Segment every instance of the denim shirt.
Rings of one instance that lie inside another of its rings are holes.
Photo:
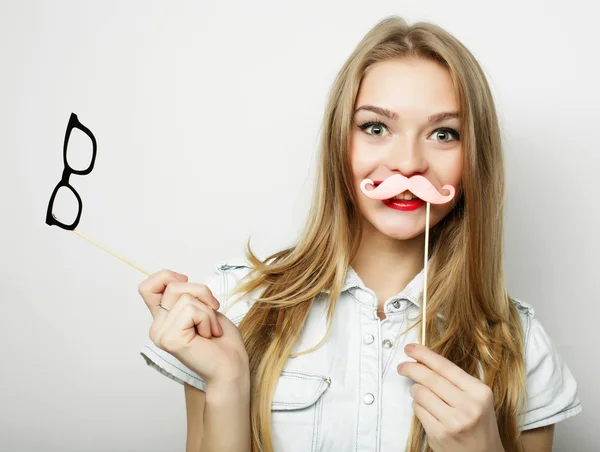
[[[409,392],[412,381],[398,374],[396,368],[400,362],[413,360],[404,354],[405,344],[420,342],[417,328],[401,335],[419,316],[424,272],[419,273],[401,292],[385,301],[384,308],[386,318],[381,321],[377,315],[378,301],[374,292],[365,286],[355,271],[349,267],[328,338],[317,350],[288,360],[277,383],[272,404],[272,439],[275,452],[343,451],[394,452],[405,449],[412,417],[412,398]],[[577,392],[577,383],[535,315],[531,305],[515,300],[526,335],[525,359],[527,382],[527,409],[519,414],[518,422],[524,421],[523,430],[549,425],[580,413],[582,409]],[[140,352],[148,365],[181,384],[185,382],[201,390],[205,390],[203,379],[173,356],[149,341]],[[228,295],[232,287],[248,274],[250,267],[243,259],[233,259],[218,266],[213,276],[204,282],[221,303],[221,312],[231,304]],[[315,300],[300,338],[291,353],[306,350],[317,344],[326,333],[328,293],[322,292]],[[235,304],[225,313],[237,326],[253,304],[248,297]]]

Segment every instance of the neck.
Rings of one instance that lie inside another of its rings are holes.
[[[410,240],[397,240],[383,234],[374,228],[368,221],[364,228],[360,246],[356,255],[351,262],[353,268],[367,287],[377,293],[380,309],[386,300],[402,291],[415,276],[423,269],[424,259],[424,233]]]

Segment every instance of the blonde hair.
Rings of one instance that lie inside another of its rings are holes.
[[[394,58],[423,58],[436,61],[449,71],[460,101],[461,137],[464,153],[463,177],[460,198],[451,212],[432,229],[430,241],[429,295],[426,328],[429,347],[475,377],[481,378],[493,390],[498,426],[505,451],[523,451],[517,419],[519,410],[525,406],[524,336],[518,312],[506,291],[503,270],[503,220],[504,174],[499,126],[491,93],[482,69],[466,47],[442,28],[428,23],[407,24],[403,19],[393,16],[384,19],[366,34],[339,72],[329,94],[322,130],[317,181],[306,227],[295,245],[261,260],[253,254],[248,241],[246,255],[252,269],[247,279],[232,292],[244,296],[259,288],[263,290],[239,326],[249,357],[251,380],[252,451],[272,452],[271,431],[271,402],[279,376],[303,328],[315,297],[322,291],[329,291],[328,321],[330,326],[347,270],[360,244],[362,219],[353,186],[348,151],[350,132],[357,93],[365,71],[375,63]],[[414,415],[406,451],[421,452],[426,432]],[[299,354],[308,353],[326,341],[326,335],[318,345]],[[443,326],[437,324],[438,313],[443,314]],[[421,317],[415,326],[423,327]]]

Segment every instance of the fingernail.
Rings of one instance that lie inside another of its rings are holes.
[[[398,365],[397,370],[398,374],[403,377],[408,378],[405,372],[405,365],[402,363]]]
[[[409,344],[405,346],[405,350],[408,354],[409,353],[413,352],[415,348],[415,344]]]

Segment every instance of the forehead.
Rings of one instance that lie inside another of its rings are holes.
[[[439,63],[430,60],[411,58],[403,58],[383,61],[374,64],[368,68],[361,82],[356,102],[356,107],[366,104],[374,105],[392,110],[401,116],[415,114],[427,115],[443,111],[458,111],[460,106],[458,97],[452,82],[449,71]]]

